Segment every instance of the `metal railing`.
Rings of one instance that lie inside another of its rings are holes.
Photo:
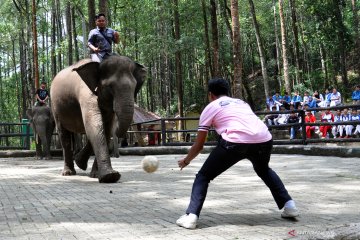
[[[193,144],[193,139],[196,137],[197,129],[167,129],[166,124],[170,122],[177,122],[182,121],[183,123],[187,121],[194,120],[198,121],[199,117],[166,118],[133,124],[130,126],[135,127],[139,130],[129,130],[128,133],[131,139],[135,139],[134,135],[137,134],[142,136],[152,134],[158,134],[159,138],[157,145],[168,146],[184,146]],[[281,114],[298,113],[302,119],[300,123],[273,125],[267,126],[273,133],[279,130],[290,130],[291,127],[296,127],[300,129],[300,138],[291,140],[289,139],[279,139],[274,136],[274,145],[298,144],[321,143],[335,143],[360,142],[360,138],[328,138],[324,139],[318,138],[306,138],[306,126],[320,126],[329,125],[333,126],[340,125],[356,125],[360,124],[360,121],[336,122],[325,122],[305,123],[305,110],[288,110],[284,111],[260,111],[254,112],[259,116],[270,114]],[[26,150],[30,149],[30,140],[33,135],[31,132],[29,123],[0,123],[0,150],[22,149]],[[316,112],[327,110],[334,110],[347,108],[360,109],[360,105],[345,105],[341,106],[324,108],[313,108],[308,110]],[[210,130],[210,137],[206,143],[206,145],[216,145],[216,134],[214,130]],[[152,124],[160,125],[160,130],[143,130],[145,126],[151,125]],[[53,136],[54,142],[58,141],[56,132]],[[54,144],[52,148],[58,148],[59,144]],[[175,134],[179,136],[176,137],[172,136]]]

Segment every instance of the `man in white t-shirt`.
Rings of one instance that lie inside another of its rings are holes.
[[[298,216],[299,214],[294,202],[288,193],[284,185],[279,177],[269,166],[272,147],[272,137],[266,125],[256,116],[247,103],[239,99],[229,97],[230,84],[225,80],[220,78],[209,80],[208,89],[210,102],[201,113],[196,140],[186,157],[178,161],[178,165],[182,170],[202,151],[209,130],[212,126],[220,137],[218,144],[209,156],[197,174],[193,184],[190,203],[185,214],[176,221],[177,225],[189,229],[195,229],[206,196],[209,183],[222,173],[241,160],[247,158],[252,162],[254,169],[257,174],[269,188],[279,209],[285,208],[281,215],[286,218],[292,218]]]
[[[341,96],[340,92],[338,92],[336,88],[333,88],[332,92],[330,96],[330,107],[340,105],[341,103]]]

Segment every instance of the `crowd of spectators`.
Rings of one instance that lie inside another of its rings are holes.
[[[336,125],[305,126],[306,138],[311,138],[315,133],[321,138],[350,138],[360,136],[360,124],[345,124],[348,121],[360,121],[360,110],[348,108],[344,108],[343,110],[337,110],[333,114],[331,110],[325,110],[318,113],[317,115],[315,111],[311,111],[312,108],[323,107],[342,106],[341,94],[335,87],[330,90],[326,89],[324,95],[316,91],[311,95],[306,90],[303,96],[300,96],[299,92],[295,90],[293,98],[287,92],[283,97],[277,92],[272,96],[267,99],[266,103],[268,111],[277,111],[281,113],[269,113],[264,120],[267,125],[279,125],[286,124],[301,123],[301,118],[298,113],[282,113],[280,111],[288,110],[301,109],[305,111],[305,123],[326,122],[344,122],[344,124]],[[352,95],[352,103],[356,105],[360,105],[360,85],[356,85]],[[289,129],[290,135],[290,139],[294,139],[301,128],[299,124],[298,126],[291,126]]]

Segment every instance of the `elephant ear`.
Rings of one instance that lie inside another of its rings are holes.
[[[134,71],[133,74],[137,82],[135,89],[134,97],[136,98],[137,93],[139,92],[145,80],[145,79],[147,72],[147,68],[143,65],[140,64],[136,62],[135,63],[136,66]]]
[[[97,94],[96,91],[100,84],[99,73],[99,64],[100,63],[91,61],[73,69],[73,71],[76,71],[89,88],[95,95]]]
[[[26,112],[26,114],[28,118],[30,121],[31,122],[33,118],[33,113],[32,109],[27,109]]]

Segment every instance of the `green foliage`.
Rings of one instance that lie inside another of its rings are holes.
[[[108,0],[110,27],[119,31],[122,43],[115,47],[116,51],[132,58],[150,68],[148,79],[153,83],[149,87],[146,83],[140,93],[141,106],[155,106],[154,111],[162,116],[178,114],[178,102],[175,63],[175,52],[181,52],[184,107],[194,104],[201,106],[206,105],[206,90],[203,85],[208,77],[206,66],[206,48],[203,11],[201,1],[189,0],[178,0],[178,6],[180,29],[180,40],[174,40],[174,8],[173,1],[149,0]],[[300,60],[302,64],[300,84],[293,86],[294,90],[311,92],[316,89],[322,90],[326,79],[332,86],[340,73],[339,59],[340,51],[339,45],[343,42],[348,59],[360,59],[353,56],[356,37],[350,1],[303,0],[295,2],[298,23]],[[20,110],[18,106],[22,89],[29,89],[32,81],[32,63],[31,1],[21,0],[0,0],[0,98],[1,121],[17,121]],[[278,1],[254,1],[257,18],[265,51],[271,91],[279,87],[276,79],[282,79],[282,73],[277,73],[277,63],[275,47],[276,38],[280,40],[280,35],[275,36],[274,25],[274,5],[277,16],[277,27],[280,32],[278,9]],[[243,79],[259,71],[261,66],[248,0],[240,0],[239,5],[240,24],[243,70]],[[51,21],[52,5],[53,1],[37,0],[37,20],[39,65],[42,69],[41,77],[51,78],[51,35],[54,28]],[[227,22],[231,24],[231,18],[223,14],[230,9],[230,1],[217,1],[217,14],[219,36],[221,73],[224,77],[232,79],[233,65],[232,42],[228,32]],[[85,35],[85,42],[89,29],[83,29],[83,25],[88,23],[87,8],[87,1],[73,0],[70,5],[75,7],[75,21],[76,31],[79,36]],[[294,79],[296,73],[293,47],[295,40],[291,28],[291,14],[287,0],[284,6],[288,42],[290,78]],[[62,59],[61,64],[57,62],[57,71],[67,65],[68,51],[66,27],[61,25],[61,35],[56,37],[55,52],[55,59]],[[28,47],[26,54],[26,83],[30,86],[20,86],[20,37],[23,37]],[[320,46],[324,49],[328,80],[321,70]],[[210,2],[205,1],[210,43],[211,44]],[[60,0],[57,15],[64,18],[67,0]],[[349,83],[353,85],[359,81],[358,73],[349,74]],[[87,55],[87,50],[83,52],[83,44],[79,42],[79,50],[81,57]],[[263,89],[263,83],[259,81],[250,88],[255,89]],[[164,97],[170,101],[168,110],[163,108]],[[263,98],[263,92],[254,94],[253,98]],[[21,9],[20,13],[15,7],[14,1]],[[255,99],[255,102],[264,102],[260,99]],[[48,45],[42,44],[44,38]],[[62,25],[66,21],[61,18]],[[23,30],[25,36],[20,36]],[[214,53],[211,47],[210,54]],[[353,69],[349,64],[349,69]]]

